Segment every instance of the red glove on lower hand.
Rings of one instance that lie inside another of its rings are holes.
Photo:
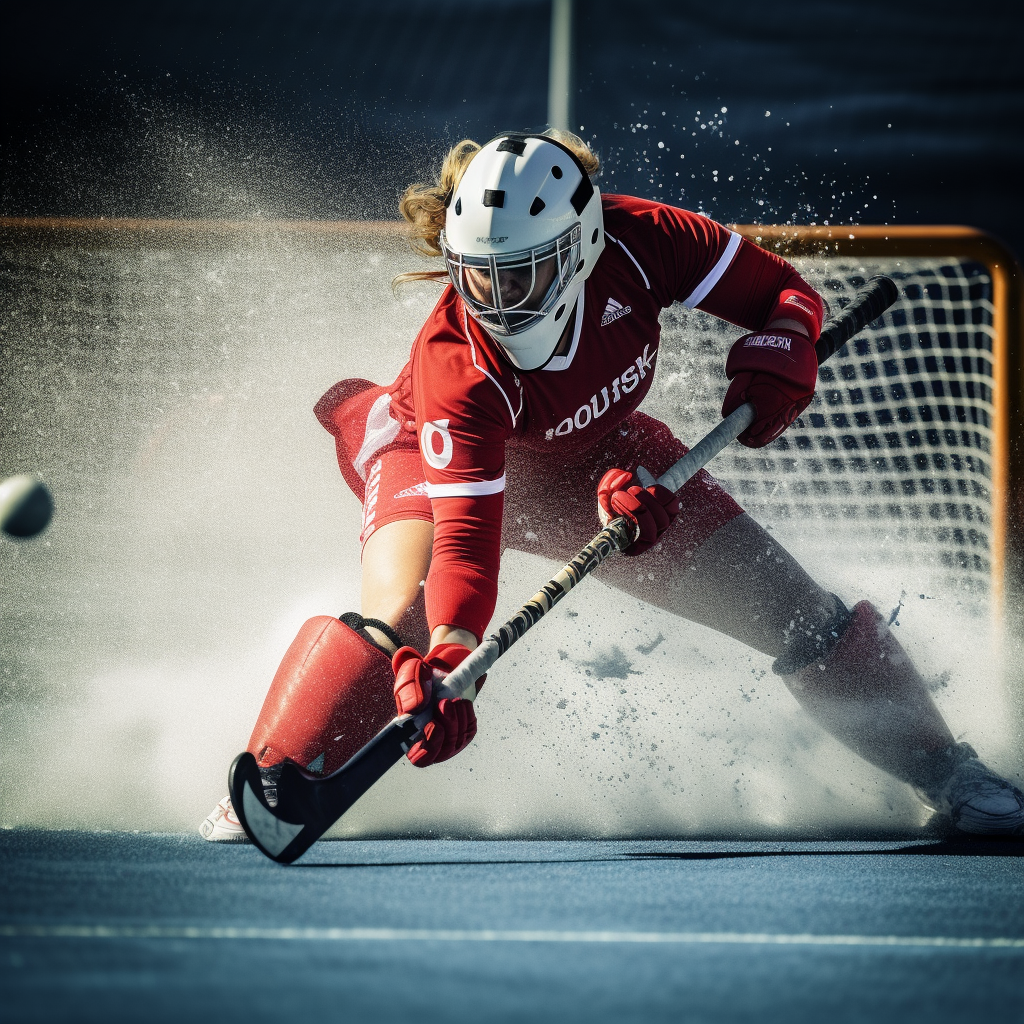
[[[615,517],[624,515],[636,522],[639,528],[639,537],[623,553],[631,556],[641,554],[656,544],[680,511],[681,501],[673,492],[658,484],[643,489],[634,474],[626,470],[612,469],[603,474],[598,486],[599,515],[603,526]]]
[[[394,695],[398,714],[418,714],[431,704],[435,684],[440,682],[471,653],[465,646],[458,644],[438,644],[425,657],[409,646],[396,651],[392,662],[395,673]],[[469,744],[478,731],[473,702],[466,698],[443,698],[433,706],[431,718],[423,730],[423,737],[408,749],[407,757],[414,766],[422,767],[451,758]],[[476,682],[477,693],[483,685],[485,676]]]
[[[724,418],[745,402],[752,402],[756,412],[756,419],[737,439],[747,447],[758,448],[765,446],[784,432],[808,405],[813,397],[817,380],[817,358],[812,343],[801,334],[792,331],[768,329],[762,332],[748,334],[737,340],[731,348],[726,365],[726,374],[731,382],[721,409]]]

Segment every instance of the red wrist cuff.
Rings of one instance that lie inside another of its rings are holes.
[[[425,658],[428,664],[435,665],[446,671],[452,671],[469,655],[470,651],[465,645],[447,642],[443,642],[431,648]]]
[[[769,324],[780,319],[789,319],[798,322],[807,330],[810,341],[815,342],[820,335],[823,317],[823,302],[817,295],[793,289],[786,289],[780,295],[779,300],[766,321]]]

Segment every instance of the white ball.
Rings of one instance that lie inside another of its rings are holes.
[[[20,474],[0,480],[0,528],[11,537],[27,538],[37,535],[50,523],[53,510],[53,499],[46,485],[33,474]]]

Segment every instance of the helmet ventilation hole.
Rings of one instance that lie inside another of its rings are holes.
[[[577,265],[574,273],[577,274],[583,269],[584,265],[584,261],[582,259]]]
[[[563,314],[565,310],[565,304],[561,304],[557,310],[554,317],[555,321],[559,320]]]
[[[545,209],[546,204],[538,195],[533,201],[529,211],[531,216],[536,216]]]
[[[561,179],[563,175],[562,169],[556,165],[552,167],[552,171],[551,172],[554,178]]]
[[[599,234],[599,230],[595,229],[592,235],[592,244],[596,244]]]
[[[462,206],[461,197],[456,201],[455,207],[455,211],[456,215],[461,215],[462,210]]]

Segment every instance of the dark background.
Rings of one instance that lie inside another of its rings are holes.
[[[395,217],[395,198],[410,178],[431,172],[446,144],[468,134],[481,140],[506,127],[541,127],[547,115],[548,0],[375,0],[215,3],[157,1],[147,6],[112,3],[26,5],[5,15],[6,50],[0,69],[0,215]],[[1024,87],[1021,4],[945,2],[734,2],[714,4],[577,0],[577,123],[605,159],[604,189],[628,191],[702,209],[723,221],[971,224],[992,232],[1023,253]]]

